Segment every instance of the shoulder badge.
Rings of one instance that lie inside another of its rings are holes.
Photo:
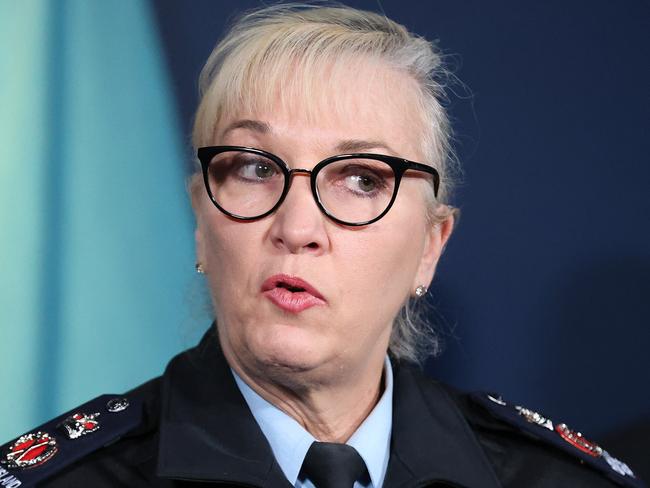
[[[116,395],[102,395],[72,411],[66,413],[44,424],[30,432],[0,447],[0,486],[7,488],[30,487],[50,477],[81,458],[117,440],[137,426],[141,422],[142,411],[141,404]]]
[[[612,456],[596,443],[584,437],[582,433],[572,430],[564,423],[555,423],[547,417],[539,413],[524,407],[508,403],[498,395],[485,393],[474,393],[470,397],[498,418],[579,458],[584,462],[602,472],[613,481],[619,484],[636,488],[645,488],[646,486],[641,480],[636,477],[628,465]]]

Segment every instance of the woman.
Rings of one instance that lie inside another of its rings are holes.
[[[336,8],[276,6],[244,15],[215,49],[201,75],[201,100],[195,121],[193,140],[201,165],[189,184],[196,221],[197,270],[206,275],[215,311],[215,322],[199,345],[173,359],[164,374],[122,397],[102,396],[4,446],[0,482],[12,486],[182,486],[210,482],[217,486],[312,487],[451,486],[474,487],[525,486],[642,486],[627,466],[567,427],[494,396],[465,396],[427,379],[408,364],[421,359],[433,342],[426,327],[414,318],[413,302],[425,294],[454,225],[454,210],[448,203],[452,187],[448,123],[441,101],[441,58],[432,45],[382,16],[343,7]]]

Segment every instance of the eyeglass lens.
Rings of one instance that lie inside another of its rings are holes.
[[[335,218],[348,223],[360,223],[373,220],[384,212],[390,203],[395,189],[395,174],[391,166],[380,160],[355,158],[334,161],[321,168],[316,177],[316,185],[319,201],[328,213]],[[259,154],[243,151],[233,150],[219,153],[211,160],[208,171],[208,179],[211,193],[219,205],[230,214],[244,218],[253,218],[264,214],[273,208],[282,197],[285,186],[285,171],[274,160]]]

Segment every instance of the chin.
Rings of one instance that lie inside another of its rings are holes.
[[[258,365],[269,370],[292,372],[296,373],[309,371],[315,368],[325,360],[326,354],[324,338],[320,335],[308,330],[294,326],[279,324],[264,328],[263,332],[257,330],[249,344],[249,351]]]

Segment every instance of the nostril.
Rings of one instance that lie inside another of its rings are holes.
[[[315,242],[312,242],[308,244],[307,247],[311,249],[316,249],[320,246]]]

